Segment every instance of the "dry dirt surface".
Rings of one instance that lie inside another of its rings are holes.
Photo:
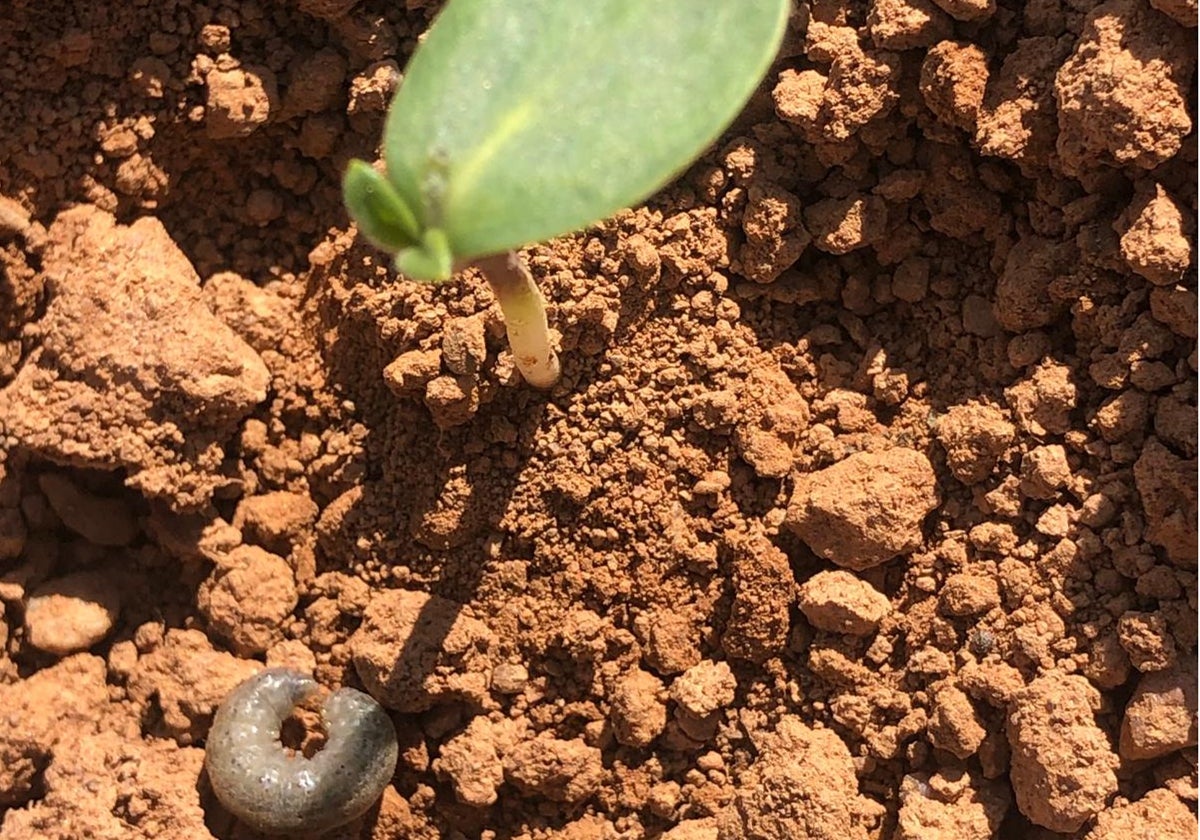
[[[645,206],[526,254],[549,303],[565,375],[549,394],[519,381],[489,289],[471,272],[436,289],[401,280],[348,224],[338,177],[350,156],[373,158],[388,100],[436,4],[422,0],[0,0],[0,840],[254,838],[214,800],[202,756],[214,710],[232,686],[269,664],[304,668],[325,685],[365,688],[392,713],[401,762],[378,807],[331,837],[730,840],[1186,840],[1197,833],[1196,0],[806,0],[797,6],[780,58],[737,123],[705,156]]]

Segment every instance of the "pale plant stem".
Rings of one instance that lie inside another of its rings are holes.
[[[558,381],[560,374],[559,360],[551,344],[544,299],[522,258],[515,251],[476,259],[473,263],[481,272],[491,287],[500,305],[506,325],[508,339],[518,369],[529,384],[539,388],[550,388]]]

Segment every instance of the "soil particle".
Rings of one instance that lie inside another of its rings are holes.
[[[798,826],[813,840],[834,840],[838,838],[867,839],[883,810],[871,800],[859,794],[852,756],[840,738],[828,729],[812,729],[796,718],[789,716],[780,720],[773,733],[763,736],[758,758],[743,773],[735,800],[720,820],[719,840],[788,840],[795,837]]]
[[[218,472],[224,453],[221,446],[238,423],[266,394],[267,372],[259,356],[205,309],[194,270],[157,220],[146,216],[129,227],[117,225],[113,217],[86,206],[62,212],[50,229],[44,267],[52,299],[38,327],[42,342],[6,390],[0,421],[9,434],[19,436],[30,449],[59,463],[129,471],[129,485],[180,510],[204,504],[228,480]],[[163,416],[165,406],[175,406],[169,418]]]
[[[34,590],[25,605],[25,627],[29,643],[41,650],[58,657],[90,648],[109,634],[120,612],[121,597],[117,582],[111,572],[98,570],[72,573],[43,583]]]
[[[386,707],[408,713],[425,711],[449,700],[464,700],[478,706],[486,705],[492,667],[491,652],[495,640],[487,627],[460,605],[435,595],[405,590],[386,590],[373,594],[363,616],[363,623],[348,642],[356,671],[371,695]]]
[[[519,743],[504,758],[505,778],[526,796],[544,797],[556,802],[579,804],[594,795],[606,777],[599,750],[588,745],[582,739],[564,740],[543,732],[539,737]]]
[[[995,578],[978,572],[963,572],[948,576],[939,595],[939,606],[944,613],[951,616],[962,617],[981,615],[1000,606],[1001,602],[999,587]]]
[[[957,480],[969,485],[980,482],[993,472],[998,461],[1012,443],[1016,430],[1006,418],[1004,412],[995,406],[974,404],[952,406],[944,416],[937,420],[936,435],[946,452],[947,465]]]
[[[284,559],[256,546],[244,545],[238,547],[219,560],[215,569],[201,585],[197,593],[197,608],[207,621],[211,631],[229,644],[232,650],[240,656],[251,656],[262,653],[282,639],[284,622],[296,607],[298,598],[293,571]]]
[[[987,54],[974,44],[943,41],[934,46],[927,52],[921,68],[920,90],[926,105],[943,123],[973,134],[983,101],[988,78]]]
[[[812,234],[814,247],[833,254],[845,254],[858,249],[872,246],[886,233],[887,209],[883,200],[877,196],[852,195],[844,198],[833,198],[818,202],[804,210],[804,219],[808,229]]]
[[[1194,668],[1188,666],[1144,674],[1138,681],[1137,686],[1125,709],[1120,732],[1120,755],[1128,759],[1148,759],[1170,754],[1174,751],[1194,746],[1197,742],[1196,683]]]
[[[923,539],[921,528],[925,517],[938,503],[936,478],[927,457],[913,450],[899,447],[878,453],[857,453],[831,467],[798,478],[788,508],[785,523],[819,555],[849,569],[862,570],[881,564],[920,545]]]
[[[1072,243],[1060,243],[1037,236],[1028,236],[1019,240],[1008,252],[1003,271],[996,283],[994,310],[997,322],[1009,332],[1023,332],[1047,326],[1055,321],[1062,307],[1050,299],[1049,292],[1054,281],[1068,273],[1077,258],[1076,249]]]
[[[64,741],[80,733],[97,731],[108,704],[108,690],[105,684],[105,665],[101,658],[87,654],[77,654],[38,672],[20,683],[0,686],[0,708],[4,709],[4,726],[0,728],[0,805],[7,807],[22,804],[31,798],[39,777]]]
[[[965,772],[949,770],[939,775],[915,774],[906,776],[901,783],[900,806],[896,836],[897,840],[952,840],[990,840],[995,837],[1001,822],[1010,805],[1010,795],[1002,785],[972,776]]]
[[[1173,793],[1163,789],[1154,789],[1135,802],[1122,802],[1099,816],[1090,831],[1084,836],[1084,840],[1124,840],[1124,838],[1153,837],[1157,840],[1189,840],[1197,835],[1197,820],[1193,810]]]
[[[872,0],[867,18],[867,27],[873,42],[879,48],[899,51],[930,46],[949,37],[951,33],[951,20],[932,0]]]
[[[315,524],[318,514],[317,504],[307,495],[299,492],[273,491],[243,499],[237,506],[231,525],[241,530],[246,541],[253,543],[280,554],[286,555],[292,547],[302,541],[306,532]]]
[[[272,111],[278,108],[278,92],[274,74],[267,68],[259,66],[224,68],[218,66],[209,70],[206,75],[207,97],[205,113],[205,125],[208,138],[225,141],[245,137],[253,133],[271,118]]]
[[[1118,761],[1104,733],[1095,723],[1095,714],[1100,704],[1100,693],[1080,676],[1052,672],[1036,679],[1012,698],[1007,725],[1008,740],[1012,751],[1011,780],[1020,811],[1035,824],[1063,833],[1075,832],[1105,808],[1118,787],[1115,771]]]
[[[464,731],[447,740],[441,747],[433,766],[438,775],[451,781],[457,801],[476,807],[487,807],[497,801],[497,789],[504,781],[504,768],[499,755],[512,748],[516,725],[508,721],[495,722],[486,717],[475,717]]]
[[[699,663],[701,656],[698,627],[686,616],[671,609],[662,609],[640,614],[634,627],[643,641],[647,663],[661,675],[668,676],[682,672]]]
[[[764,661],[781,650],[785,644],[790,623],[790,607],[794,600],[794,580],[787,556],[761,533],[730,536],[733,559],[733,602],[721,643],[725,652],[731,656],[757,662]]]
[[[984,722],[968,696],[961,688],[949,681],[944,681],[931,687],[931,700],[930,713],[927,729],[932,745],[939,749],[945,750],[960,759],[966,759],[978,751],[988,734]]]
[[[150,625],[139,629],[138,641],[141,654],[129,678],[128,693],[139,713],[158,720],[150,729],[156,736],[172,738],[183,747],[203,741],[218,705],[235,686],[261,670],[261,663],[237,658],[226,652],[215,650],[202,631],[172,629],[163,634],[158,626]]]
[[[689,669],[674,680],[670,688],[671,699],[677,704],[679,710],[697,719],[706,718],[733,702],[737,684],[728,663],[704,660]]]
[[[1064,434],[1071,426],[1070,415],[1077,403],[1077,389],[1070,370],[1066,365],[1047,358],[1028,375],[1005,390],[1005,396],[1019,426],[1024,432],[1040,437],[1049,434]]]
[[[1145,539],[1162,547],[1173,562],[1184,567],[1194,568],[1196,564],[1197,534],[1192,524],[1196,521],[1197,493],[1195,478],[1197,462],[1195,457],[1188,459],[1178,457],[1155,437],[1149,437],[1134,466],[1133,474],[1146,518]]]
[[[619,742],[629,746],[641,748],[649,746],[663,731],[667,723],[666,690],[662,682],[655,676],[641,669],[635,669],[617,677],[609,693],[611,708],[610,714],[614,735]]]
[[[748,191],[748,198],[741,225],[747,239],[738,252],[738,260],[733,266],[750,279],[762,283],[771,283],[796,262],[804,252],[812,238],[804,224],[801,213],[801,203],[796,196],[774,184],[752,184]]]
[[[891,608],[888,598],[868,583],[849,572],[836,570],[819,572],[799,587],[798,602],[801,610],[813,627],[831,632],[860,636],[868,635],[875,631]]]
[[[1143,181],[1139,185],[1133,201],[1114,223],[1114,228],[1120,236],[1121,255],[1132,270],[1157,286],[1169,286],[1179,282],[1193,261],[1193,233],[1185,224],[1183,214],[1176,202],[1159,183]]]
[[[783,477],[791,471],[795,462],[795,452],[803,432],[808,428],[811,414],[809,405],[783,370],[774,366],[764,366],[751,371],[745,382],[745,389],[736,405],[737,419],[734,431],[734,443],[743,459],[752,466],[758,475],[771,478]],[[720,413],[725,405],[723,400],[707,402],[707,409]]]
[[[1057,148],[1064,170],[1074,174],[1100,163],[1116,166],[1131,164],[1148,170],[1160,165],[1179,150],[1185,136],[1193,129],[1188,110],[1188,92],[1196,62],[1193,39],[1170,19],[1137,0],[1109,0],[1092,9],[1074,51],[1058,72],[1055,85],[1059,108]]]

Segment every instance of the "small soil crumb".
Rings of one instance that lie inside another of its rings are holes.
[[[317,506],[309,496],[303,493],[284,491],[275,491],[246,498],[239,503],[231,524],[242,531],[247,542],[254,543],[281,555],[286,555],[294,545],[303,541],[305,532],[315,524],[319,512]]]
[[[90,205],[63,211],[50,228],[44,267],[53,298],[37,328],[41,341],[5,392],[6,402],[0,409],[0,422],[28,448],[56,462],[108,470],[126,469],[130,486],[179,510],[207,504],[216,488],[230,483],[219,471],[235,424],[265,397],[270,375],[259,356],[204,306],[196,272],[157,219],[144,216],[128,227]],[[168,418],[162,414],[165,405],[173,406]]]
[[[737,683],[728,663],[705,660],[691,668],[674,680],[670,688],[670,696],[678,705],[680,709],[695,718],[700,719],[707,717],[732,703],[734,699]]]
[[[439,428],[447,429],[467,423],[478,411],[480,403],[477,381],[474,377],[443,375],[434,378],[427,383],[425,391],[425,403]]]
[[[747,205],[742,217],[742,225],[746,240],[739,251],[740,269],[746,277],[760,283],[770,283],[798,260],[812,239],[802,220],[800,201],[796,196],[774,184],[752,184],[749,188]]]
[[[480,707],[486,702],[492,669],[491,652],[495,640],[487,627],[471,616],[470,610],[450,600],[426,593],[403,590],[389,590],[374,593],[365,611],[362,624],[348,641],[357,673],[371,695],[386,707],[408,713],[424,711],[449,700],[464,700]]]
[[[947,465],[958,480],[969,485],[980,482],[992,473],[999,459],[1013,442],[1016,430],[1000,409],[986,404],[970,403],[954,406],[936,422],[936,436],[946,451]]]
[[[511,747],[514,725],[507,721],[494,722],[488,718],[480,716],[473,719],[464,731],[445,742],[441,747],[433,768],[441,778],[450,780],[454,788],[456,798],[462,803],[476,807],[487,807],[497,801],[497,789],[504,781],[504,771],[500,755]]]
[[[37,672],[19,683],[0,685],[0,709],[4,709],[4,726],[0,727],[0,807],[19,806],[31,798],[39,775],[44,771],[58,747],[60,739],[73,733],[95,731],[108,703],[104,659],[86,654],[78,654]]]
[[[439,374],[441,366],[441,352],[437,350],[411,350],[402,354],[384,368],[383,375],[384,382],[392,392],[398,396],[403,396],[406,392],[421,390],[431,380]]]
[[[1151,791],[1136,802],[1127,802],[1116,806],[1098,816],[1095,826],[1084,836],[1083,840],[1133,840],[1139,838],[1158,840],[1194,840],[1198,830],[1197,819],[1191,808],[1168,790],[1158,789]]]
[[[137,662],[129,681],[128,692],[142,717],[161,721],[151,732],[157,736],[172,738],[182,746],[197,744],[206,735],[217,707],[233,688],[263,668],[260,662],[241,659],[213,648],[205,634],[197,630],[171,629],[164,636],[147,632],[139,647],[147,648]],[[156,626],[148,625],[145,630],[160,630]]]
[[[582,739],[562,740],[549,733],[542,733],[537,737],[519,744],[504,757],[505,778],[526,796],[541,796],[556,802],[578,804],[588,799],[598,791],[606,775],[600,750],[586,744]]]
[[[1120,235],[1120,253],[1131,269],[1154,284],[1160,286],[1172,285],[1180,281],[1193,261],[1193,244],[1192,237],[1186,227],[1181,209],[1160,184],[1143,182],[1135,194],[1134,200],[1114,224],[1114,228]]]
[[[1197,691],[1195,669],[1188,667],[1142,675],[1126,708],[1121,727],[1119,750],[1122,757],[1137,760],[1154,758],[1197,745]]]
[[[619,742],[629,746],[641,748],[647,747],[662,733],[667,723],[667,710],[664,698],[666,693],[664,684],[655,676],[641,669],[634,669],[617,678],[609,694],[611,706],[610,716],[612,721],[614,735]]]
[[[995,578],[981,573],[964,572],[951,575],[946,579],[939,597],[939,607],[944,614],[955,617],[966,617],[984,614],[1001,605],[999,586]]]
[[[1052,360],[1045,360],[1034,369],[1032,373],[1005,390],[1005,395],[1020,428],[1028,433],[1039,437],[1049,434],[1063,434],[1071,428],[1070,414],[1077,403],[1077,388],[1072,379],[1071,371],[1067,366]]]
[[[685,616],[670,609],[660,609],[637,616],[635,627],[644,643],[646,662],[660,674],[667,676],[682,672],[700,662],[699,629]]]
[[[728,538],[734,556],[733,575],[734,600],[721,644],[727,655],[761,663],[784,648],[791,621],[790,609],[794,599],[794,579],[787,555],[760,533],[737,535]]]
[[[109,572],[96,570],[74,573],[48,581],[35,589],[25,606],[25,625],[29,643],[40,650],[59,656],[85,650],[103,639],[111,630],[120,612],[121,598],[116,578]]]
[[[885,235],[887,227],[887,208],[883,199],[877,196],[854,195],[843,199],[825,199],[805,209],[804,217],[808,230],[812,232],[814,246],[823,251],[833,254],[843,254],[872,245]]]
[[[887,597],[865,581],[845,570],[819,572],[799,587],[798,601],[801,611],[814,627],[831,632],[862,636],[874,632],[891,608]]]
[[[197,605],[213,632],[228,642],[235,653],[244,656],[261,654],[282,638],[284,622],[298,604],[298,594],[292,569],[284,559],[257,546],[244,545],[236,548],[218,562],[217,566],[197,591]]]
[[[719,837],[723,840],[794,840],[798,826],[803,826],[806,836],[823,840],[867,840],[870,830],[882,815],[883,807],[859,794],[854,761],[844,742],[829,729],[811,729],[797,717],[787,716],[780,720],[774,732],[762,736],[759,757],[741,775],[734,802],[721,816]]]
[[[1195,568],[1197,555],[1197,458],[1183,459],[1173,453],[1155,437],[1149,437],[1134,467],[1134,479],[1146,518],[1146,540],[1162,547],[1173,563],[1188,568]]]
[[[944,681],[931,688],[931,706],[927,729],[932,744],[939,749],[943,749],[961,759],[966,759],[978,751],[988,733],[980,716],[968,695],[953,682]]]
[[[128,545],[139,532],[132,512],[123,499],[96,496],[84,490],[64,475],[57,473],[44,473],[38,477],[38,484],[50,505],[66,526],[95,545],[116,547]]]
[[[1059,135],[1057,145],[1063,168],[1070,174],[1085,171],[1099,163],[1116,166],[1131,164],[1146,169],[1154,168],[1176,154],[1193,125],[1188,112],[1188,88],[1196,62],[1194,37],[1140,0],[1111,0],[1092,8],[1074,52],[1058,72],[1055,85],[1059,106]]]
[[[1010,794],[1002,784],[974,777],[962,771],[948,770],[934,775],[920,773],[905,776],[900,786],[900,806],[896,840],[993,840],[1010,805]]]
[[[973,134],[983,101],[988,78],[987,55],[977,45],[943,41],[929,50],[922,64],[920,82],[920,91],[927,107],[945,124]]]
[[[1067,485],[1072,475],[1064,447],[1057,443],[1033,448],[1024,455],[1021,462],[1021,491],[1026,497],[1042,500],[1052,500],[1058,497],[1059,491]]]
[[[922,526],[925,516],[938,505],[937,479],[926,456],[914,450],[898,447],[877,453],[857,453],[826,469],[798,477],[784,522],[820,556],[846,568],[861,570],[878,565],[920,546],[923,541]]]
[[[485,326],[482,318],[478,317],[449,319],[444,325],[441,347],[441,361],[452,374],[463,375],[476,374],[483,365],[487,357]]]
[[[1100,704],[1100,694],[1084,677],[1054,671],[1036,679],[1012,698],[1008,719],[1007,735],[1012,752],[1010,776],[1019,809],[1032,823],[1063,833],[1075,832],[1102,810],[1117,791],[1116,768],[1118,761],[1103,730],[1095,723],[1095,712]]]
[[[734,443],[743,459],[752,466],[757,474],[764,477],[778,478],[787,475],[794,466],[794,451],[802,434],[809,426],[811,413],[808,403],[800,394],[784,372],[777,365],[766,365],[753,369],[747,377],[744,390],[736,405],[738,418],[734,433]],[[718,410],[722,407],[719,401],[713,401],[703,408]],[[707,418],[700,422],[709,422]]]
[[[1176,647],[1166,619],[1160,612],[1148,613],[1136,611],[1125,611],[1117,622],[1117,630],[1121,645],[1126,651],[1134,667],[1141,672],[1161,671],[1170,668],[1176,661]]]
[[[949,37],[952,31],[952,22],[941,9],[930,0],[872,0],[867,20],[868,30],[875,45],[883,49],[904,50],[930,46]]]
[[[278,96],[274,74],[266,67],[243,67],[228,69],[213,68],[206,75],[207,95],[205,122],[207,134],[212,140],[227,140],[249,136],[269,120],[273,110],[278,109]]]
[[[1049,291],[1054,280],[1069,273],[1076,259],[1076,249],[1072,243],[1059,243],[1038,236],[1030,235],[1021,238],[1008,253],[1003,270],[996,283],[994,312],[998,323],[1009,332],[1024,332],[1047,326],[1055,322],[1062,307],[1050,298]]]

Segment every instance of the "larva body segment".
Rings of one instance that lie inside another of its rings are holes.
[[[298,704],[319,690],[313,678],[289,668],[267,669],[236,687],[218,709],[207,741],[205,764],[214,791],[225,808],[246,824],[265,833],[316,832],[339,826],[363,814],[380,796],[393,775],[398,757],[396,733],[386,712],[369,695],[344,687],[328,697],[321,708],[327,735],[325,746],[309,759],[285,749],[280,740],[280,727]]]

